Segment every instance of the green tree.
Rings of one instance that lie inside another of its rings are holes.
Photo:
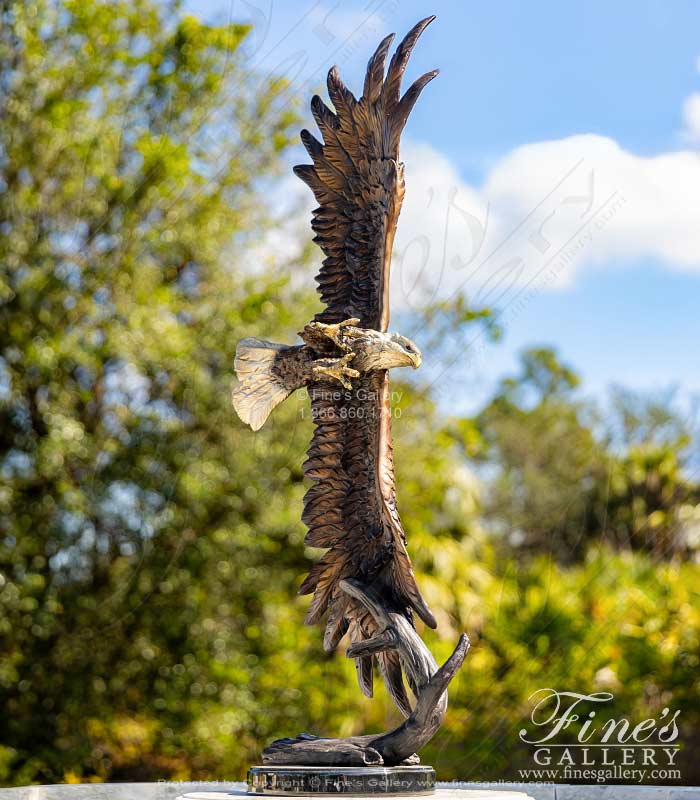
[[[0,2],[0,623],[0,780],[53,782],[72,777],[190,774],[203,767],[213,728],[200,725],[201,706],[219,701],[241,717],[227,720],[227,736],[255,735],[249,690],[240,676],[253,668],[264,647],[251,623],[268,597],[260,589],[264,563],[278,565],[270,592],[289,597],[302,560],[300,526],[293,501],[301,492],[301,474],[287,456],[295,441],[295,408],[288,408],[258,441],[237,423],[228,403],[235,342],[248,331],[272,335],[295,324],[285,309],[306,307],[309,298],[295,296],[283,277],[244,278],[245,248],[268,228],[261,187],[278,169],[295,120],[293,100],[283,79],[259,77],[245,68],[243,25],[210,26],[180,13],[179,6],[143,0],[101,2]]]
[[[610,704],[596,709],[596,722],[625,718],[636,723],[649,718],[661,719],[664,707],[680,712],[678,741],[682,748],[677,760],[683,784],[695,785],[700,775],[697,758],[699,713],[697,668],[700,625],[700,564],[657,562],[642,552],[615,552],[611,547],[590,545],[584,562],[562,567],[547,556],[536,556],[518,564],[482,547],[478,601],[465,616],[458,605],[446,606],[457,625],[469,631],[473,647],[451,691],[446,728],[434,741],[433,751],[425,756],[433,759],[446,779],[473,780],[521,780],[517,770],[534,768],[533,749],[520,742],[519,733],[524,727],[530,731],[531,695],[547,686],[562,691],[590,692],[607,691],[615,695]],[[468,578],[457,573],[450,587],[457,598],[474,580],[474,570]],[[585,715],[556,741],[574,741]]]
[[[650,551],[660,558],[696,553],[700,547],[698,524],[700,517],[700,489],[696,468],[693,463],[693,444],[697,445],[697,433],[691,420],[675,408],[673,393],[666,392],[657,396],[617,388],[612,392],[610,413],[606,417],[606,445],[610,453],[610,467],[607,484],[598,488],[598,496],[592,500],[600,506],[600,522],[607,538],[618,546]]]
[[[519,374],[505,378],[496,394],[474,419],[454,423],[454,434],[466,452],[489,469],[485,472],[484,518],[490,528],[510,550],[519,554],[550,553],[563,564],[583,559],[591,542],[607,541],[619,548],[642,549],[663,559],[697,550],[699,486],[692,469],[690,444],[697,435],[674,407],[671,396],[655,397],[618,389],[613,392],[607,413],[578,397],[579,376],[549,349],[539,348],[524,351]]]
[[[580,379],[571,368],[561,363],[553,351],[546,349],[534,349],[523,352],[520,374],[503,380],[500,389],[476,417],[474,423],[481,437],[481,447],[476,451],[477,459],[490,468],[484,503],[485,519],[495,533],[519,553],[550,551],[563,563],[582,557],[589,537],[600,533],[590,502],[591,488],[605,482],[606,466],[605,450],[596,439],[589,408],[573,396]]]

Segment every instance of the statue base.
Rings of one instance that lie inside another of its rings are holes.
[[[436,780],[434,768],[427,766],[354,767],[261,766],[250,767],[247,778],[249,794],[296,796],[314,794],[375,795],[425,795],[434,793]]]

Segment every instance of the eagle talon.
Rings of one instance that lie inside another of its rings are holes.
[[[338,323],[332,324],[328,324],[315,321],[306,326],[328,338],[340,349],[349,353],[351,352],[350,346],[342,339],[342,329],[344,328],[357,326],[360,322],[360,318],[349,318]]]
[[[347,366],[350,361],[355,358],[355,353],[350,352],[338,359],[333,358],[319,359],[314,362],[312,369],[314,379],[322,379],[325,377],[329,377],[340,382],[345,389],[352,389],[352,385],[349,378],[356,378],[360,376],[359,371]]]

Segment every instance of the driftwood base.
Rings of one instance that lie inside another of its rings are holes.
[[[368,767],[336,767],[254,766],[248,772],[249,793],[272,795],[333,794],[356,795],[394,795],[433,794],[435,786],[435,770],[428,766]]]
[[[354,580],[347,580],[340,583],[344,591],[361,601],[377,622],[379,633],[373,638],[352,644],[347,652],[348,657],[366,656],[389,650],[398,651],[403,668],[416,698],[415,706],[405,721],[395,729],[381,734],[353,736],[344,738],[326,738],[306,734],[274,741],[262,751],[263,763],[270,766],[321,767],[403,767],[420,763],[416,752],[427,743],[438,730],[444,719],[447,707],[447,687],[462,664],[469,648],[469,638],[463,633],[454,651],[445,663],[439,668],[434,658],[413,627],[404,616],[388,610],[380,597],[371,589]]]

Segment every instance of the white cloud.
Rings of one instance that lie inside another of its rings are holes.
[[[407,191],[396,237],[396,252],[392,269],[392,305],[397,310],[420,306],[432,298],[445,299],[464,289],[473,303],[503,308],[515,305],[527,292],[553,290],[571,285],[583,269],[628,266],[636,260],[651,259],[675,271],[700,272],[700,154],[688,149],[648,157],[631,154],[610,138],[589,134],[522,145],[493,163],[479,186],[464,182],[452,161],[428,145],[407,140],[401,151],[405,163]],[[310,235],[310,212],[315,204],[309,190],[290,173],[270,196],[279,223],[245,258],[251,270],[293,262]],[[308,271],[297,277],[308,281]]]
[[[428,300],[434,293],[444,298],[463,288],[479,303],[503,306],[527,290],[569,286],[581,268],[652,258],[674,270],[700,271],[700,155],[687,149],[644,158],[624,150],[612,139],[590,134],[523,145],[496,161],[479,187],[465,183],[449,160],[427,145],[408,142],[401,153],[406,165],[407,192],[396,240],[397,251],[392,282],[393,301],[401,308]]]
[[[700,142],[700,93],[694,92],[685,99],[683,106],[683,129],[682,133],[684,138],[691,143],[696,143]]]

